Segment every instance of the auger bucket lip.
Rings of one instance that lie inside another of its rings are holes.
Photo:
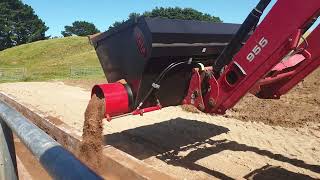
[[[226,36],[235,34],[241,24],[231,23],[209,22],[205,21],[193,20],[169,19],[168,18],[154,17],[155,18],[141,16],[137,18],[128,20],[118,26],[111,28],[107,31],[88,36],[91,44],[95,47],[97,46],[98,42],[104,39],[119,33],[127,29],[135,26],[142,22],[146,22],[149,27],[151,32],[157,33],[176,34],[205,34],[226,35]],[[191,28],[184,28],[183,26],[187,25],[194,26]],[[229,40],[228,37],[225,38]],[[165,43],[167,42],[162,42]]]

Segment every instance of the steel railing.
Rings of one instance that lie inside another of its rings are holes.
[[[11,180],[18,179],[18,173],[13,138],[13,132],[32,153],[52,178],[57,179],[103,179],[96,174],[81,162],[71,153],[63,148],[63,147],[47,134],[36,126],[14,109],[0,100],[0,179]]]

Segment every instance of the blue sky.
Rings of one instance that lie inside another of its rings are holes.
[[[258,2],[258,0],[200,0],[132,0],[120,0],[116,1],[108,0],[21,0],[25,3],[33,7],[36,13],[46,24],[50,28],[45,35],[57,36],[61,36],[61,31],[64,30],[64,26],[68,25],[77,20],[83,20],[94,23],[100,31],[104,31],[115,21],[119,21],[127,18],[128,14],[132,12],[136,12],[140,13],[151,10],[156,7],[189,7],[193,8],[202,12],[208,13],[215,16],[219,16],[224,22],[241,23]],[[273,4],[275,0],[272,0],[272,2],[269,6]]]

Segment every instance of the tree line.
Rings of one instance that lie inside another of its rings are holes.
[[[20,0],[1,0],[0,5],[0,51],[11,47],[15,46],[40,40],[48,39],[49,37],[45,36],[45,32],[49,29],[45,24],[35,13],[31,6],[25,4]],[[178,8],[180,7],[170,8],[157,7],[151,11],[147,11],[141,14],[137,13],[133,13],[129,14],[127,19],[122,21],[117,21],[111,25],[108,29],[116,27],[123,23],[127,20],[135,18],[142,16],[149,17],[160,17],[172,19],[197,20],[215,22],[222,22],[220,18],[206,13],[201,12],[191,8]],[[76,35],[77,36],[85,36],[93,34],[99,33],[100,31],[94,24],[86,21],[75,21],[70,25],[66,25],[61,33],[64,37]]]
[[[40,40],[46,39],[45,33],[48,29],[44,22],[35,14],[31,6],[24,4],[19,0],[1,0],[0,3],[0,50],[1,50],[15,46]]]

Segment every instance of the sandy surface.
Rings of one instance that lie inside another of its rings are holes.
[[[248,111],[243,115],[230,112],[228,116],[238,117],[245,121],[219,116],[212,116],[201,113],[189,113],[184,111],[179,107],[169,107],[160,111],[148,113],[142,117],[138,116],[117,119],[104,125],[105,143],[115,147],[145,162],[166,173],[181,179],[207,179],[218,178],[223,179],[238,178],[260,178],[295,179],[320,178],[320,136],[319,123],[315,123],[315,120],[307,121],[304,125],[300,123],[296,126],[289,128],[281,122],[272,126],[265,124],[273,124],[263,121],[259,121],[254,112],[251,120]],[[44,112],[50,116],[58,117],[70,126],[82,131],[83,115],[91,93],[83,88],[66,85],[61,82],[35,82],[29,83],[0,84],[0,90],[17,98],[22,102],[30,105]],[[237,108],[243,108],[244,104],[239,104]],[[320,105],[315,105],[317,109]]]
[[[82,131],[84,113],[85,109],[90,97],[90,92],[78,87],[67,86],[60,82],[46,83],[48,82],[31,82],[27,83],[16,83],[0,84],[0,91],[3,91],[8,94],[21,99],[23,103],[29,104],[38,109],[42,111],[49,116],[56,117],[60,119],[64,120],[65,123]]]
[[[233,108],[227,113],[228,116],[245,121],[253,121],[262,122],[266,124],[273,125],[279,125],[285,127],[306,127],[306,126],[320,130],[320,69],[318,69],[304,80],[304,81],[300,83],[292,90],[286,95],[282,96],[280,100],[265,100],[256,98],[252,95],[248,95],[244,98]]]

